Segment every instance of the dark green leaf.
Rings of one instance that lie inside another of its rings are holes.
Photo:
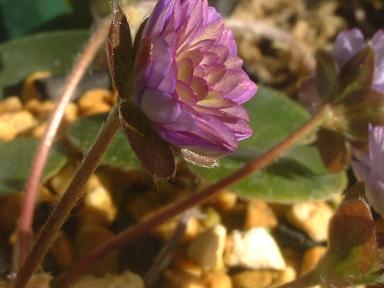
[[[321,160],[316,147],[310,146],[298,146],[272,165],[261,171],[253,174],[232,187],[230,189],[245,197],[259,198],[276,202],[289,202],[316,199],[323,199],[343,190],[346,184],[346,178],[344,173],[329,175]],[[305,110],[285,96],[271,89],[261,88],[259,93],[246,105],[251,119],[251,125],[254,130],[254,135],[242,143],[238,152],[221,160],[218,168],[210,168],[192,167],[197,173],[210,182],[216,181],[233,172],[252,159],[256,158],[261,153],[279,142],[309,119],[309,115]]]
[[[81,49],[89,35],[89,31],[80,30],[75,31],[55,32],[36,34],[8,42],[0,46],[0,100],[3,96],[3,91],[5,87],[15,84],[22,80],[29,74],[38,70],[48,70],[55,74],[65,74],[71,66],[76,55]]]
[[[0,20],[2,32],[6,38],[20,37],[37,29],[48,22],[60,16],[70,13],[72,9],[66,0],[36,0],[32,1],[0,1]]]
[[[69,127],[66,133],[68,139],[71,144],[83,153],[87,151],[93,143],[99,130],[106,118],[106,114],[100,114],[87,117],[81,118]],[[132,150],[123,132],[118,132],[111,143],[103,157],[101,164],[107,165],[124,170],[129,170],[139,168],[140,164]]]
[[[2,196],[23,191],[27,177],[29,173],[31,163],[38,144],[38,140],[31,138],[18,138],[13,141],[6,143],[0,143],[0,157],[1,161],[0,170],[0,196]],[[54,146],[49,157],[43,176],[44,181],[56,174],[65,164],[67,160],[65,155],[58,146]]]

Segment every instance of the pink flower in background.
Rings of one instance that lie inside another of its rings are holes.
[[[359,52],[367,46],[364,36],[360,30],[356,28],[349,30],[339,33],[335,41],[332,53],[339,67],[341,68],[353,57]],[[369,44],[373,49],[375,54],[375,67],[372,88],[380,92],[384,92],[384,30],[380,30],[375,33]]]
[[[237,55],[237,48],[231,31],[225,27],[223,19],[214,8],[208,6],[207,0],[159,0],[149,18],[141,35],[138,55],[135,66],[133,101],[143,112],[150,121],[153,128],[165,141],[179,148],[188,150],[202,156],[213,157],[218,157],[235,151],[239,141],[251,136],[252,131],[249,125],[249,118],[247,112],[241,105],[256,94],[256,86],[242,69],[242,61]]]
[[[368,202],[372,205],[374,209],[384,217],[384,126],[378,126],[374,127],[370,125],[369,128],[369,153],[357,161],[353,161],[352,166],[358,180],[365,183],[366,189],[366,195]]]

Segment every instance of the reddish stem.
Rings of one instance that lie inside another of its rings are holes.
[[[328,110],[328,107],[324,107],[321,110],[302,126],[280,143],[264,153],[260,157],[241,168],[230,175],[215,183],[205,188],[199,192],[167,208],[155,215],[132,227],[127,228],[114,237],[92,251],[78,262],[72,269],[57,281],[57,285],[62,288],[67,287],[71,284],[96,260],[102,257],[113,250],[120,248],[128,242],[133,240],[147,233],[159,225],[213,196],[225,188],[237,182],[255,172],[262,169],[277,159],[280,155],[288,150],[305,136],[317,128],[321,125]]]
[[[103,154],[116,133],[120,127],[120,121],[118,113],[118,107],[114,106],[105,124],[98,134],[96,140],[83,159],[76,172],[74,177],[42,228],[40,233],[33,248],[18,272],[14,284],[13,288],[23,288],[42,261],[52,244],[58,232],[64,223],[72,209],[83,194],[84,190],[83,188],[89,178],[95,170]]]
[[[48,156],[61,122],[67,105],[71,99],[79,83],[103,42],[106,37],[108,29],[108,25],[103,23],[99,29],[92,35],[85,47],[80,57],[76,62],[67,78],[63,91],[57,102],[55,107],[47,123],[46,129],[38,147],[32,163],[28,179],[26,183],[25,191],[21,205],[21,213],[18,225],[18,244],[16,250],[18,255],[14,259],[19,263],[14,263],[15,268],[19,267],[24,263],[25,259],[29,252],[33,233],[32,229],[32,225],[36,199],[38,190],[40,185],[43,172]]]

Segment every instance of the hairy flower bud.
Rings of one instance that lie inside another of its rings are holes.
[[[359,181],[365,183],[366,189],[366,196],[368,201],[379,214],[384,217],[384,146],[384,126],[378,126],[374,127],[370,124],[369,129],[369,153],[363,156],[358,156],[358,161],[353,161],[352,166],[355,174]]]
[[[242,69],[242,61],[237,55],[237,48],[231,31],[225,27],[223,19],[213,7],[208,6],[207,0],[159,0],[150,16],[138,41],[138,50],[134,67],[133,90],[133,104],[140,109],[148,119],[152,127],[160,137],[181,151],[187,151],[198,156],[216,158],[235,151],[239,141],[251,136],[252,131],[248,123],[249,119],[246,110],[240,105],[256,94],[256,86]]]

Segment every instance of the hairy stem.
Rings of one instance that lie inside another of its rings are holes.
[[[328,107],[326,106],[298,129],[280,143],[264,153],[260,157],[241,168],[230,175],[183,200],[167,208],[155,215],[132,227],[127,228],[111,239],[95,249],[88,255],[79,261],[69,272],[59,279],[58,284],[59,287],[67,287],[71,284],[97,259],[135,239],[147,233],[157,226],[200,203],[201,203],[230,185],[235,183],[255,172],[262,169],[274,161],[285,152],[287,151],[307,135],[312,132],[320,126],[328,112]]]
[[[91,36],[83,51],[69,74],[62,92],[50,117],[47,123],[47,127],[41,140],[31,166],[30,172],[26,183],[25,192],[22,200],[21,209],[21,213],[18,224],[18,241],[16,248],[14,268],[16,269],[22,265],[30,249],[32,237],[32,225],[36,199],[38,190],[40,185],[43,172],[48,156],[58,130],[65,111],[66,106],[71,99],[79,83],[106,37],[109,23],[101,23],[100,28]]]
[[[52,244],[57,233],[64,223],[68,216],[70,211],[81,197],[83,193],[82,189],[97,167],[100,159],[119,128],[121,123],[119,118],[118,107],[114,106],[105,124],[98,133],[96,140],[85,156],[82,162],[78,168],[72,181],[50,215],[43,227],[30,253],[18,272],[13,287],[16,288],[23,288],[42,261]]]

